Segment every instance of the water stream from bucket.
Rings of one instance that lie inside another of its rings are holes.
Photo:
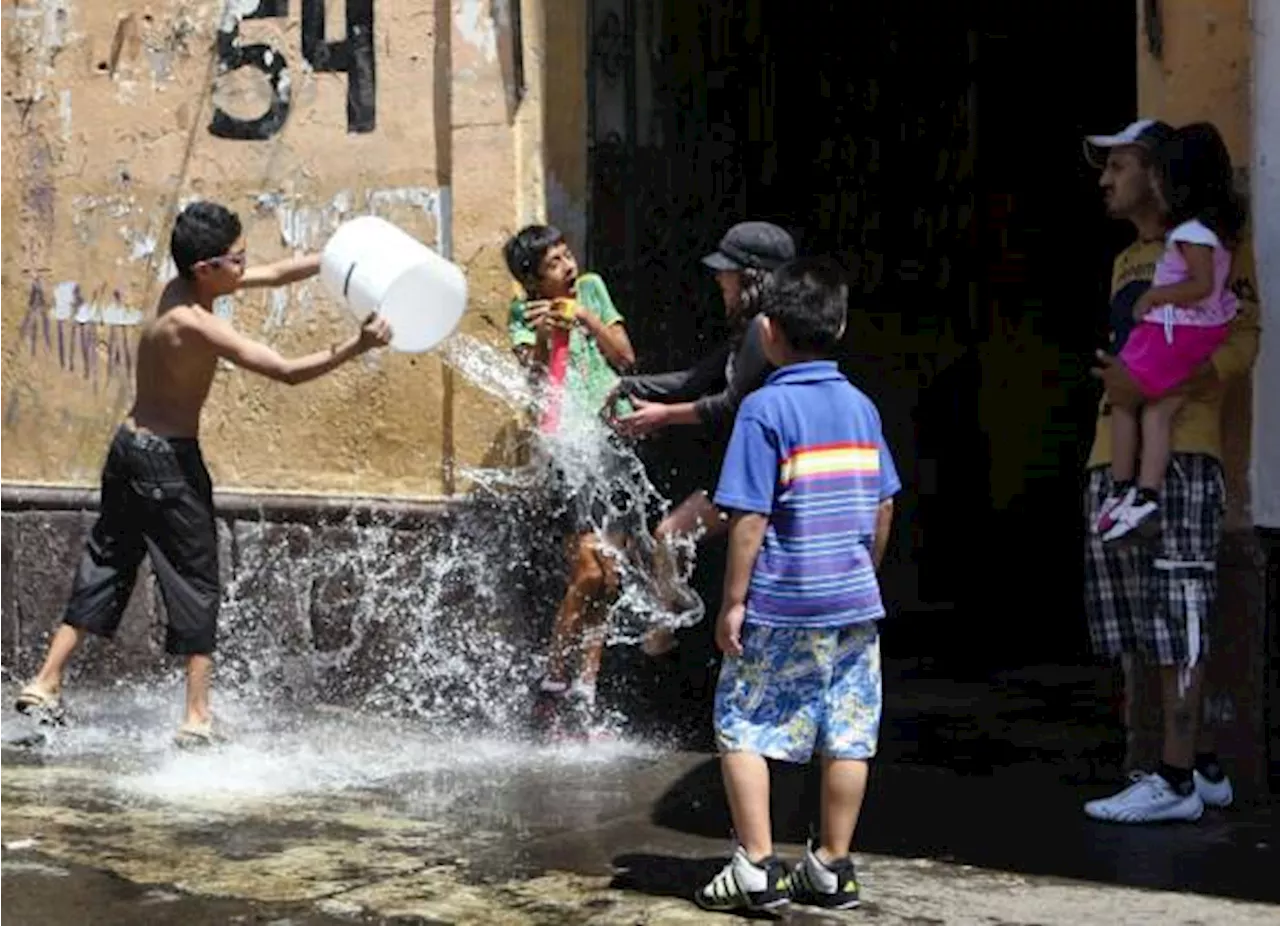
[[[603,482],[598,460],[611,432],[601,419],[566,420],[555,440],[534,434],[533,463],[517,469],[475,468],[460,472],[472,485],[469,497],[434,523],[407,527],[393,516],[312,525],[240,520],[222,540],[232,567],[226,576],[214,705],[236,738],[214,756],[175,755],[169,746],[181,692],[173,675],[147,675],[78,701],[74,675],[67,694],[79,721],[47,746],[53,754],[111,767],[118,790],[181,802],[343,788],[373,783],[433,761],[499,763],[611,761],[648,752],[652,747],[617,735],[609,745],[547,747],[534,744],[526,730],[530,704],[545,663],[546,638],[566,579],[563,514],[569,492],[586,488],[600,500],[597,534],[617,565],[621,591],[609,610],[607,643],[632,646],[654,625],[688,626],[703,618],[702,603],[687,585],[689,565],[678,583],[683,610],[671,614],[655,593],[652,528],[669,506],[632,450],[623,447],[624,471],[611,484]],[[536,411],[540,397],[511,353],[464,335],[455,335],[439,351],[446,364],[511,411]],[[624,547],[616,545],[607,524],[630,509],[643,512]],[[602,723],[621,735],[626,719],[616,712]],[[549,481],[552,460],[563,475],[563,485]]]

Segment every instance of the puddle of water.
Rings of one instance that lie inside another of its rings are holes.
[[[206,751],[183,751],[171,744],[182,690],[176,685],[140,685],[78,691],[69,726],[48,730],[46,743],[23,750],[4,750],[5,765],[24,760],[105,772],[98,793],[124,805],[163,804],[194,811],[244,812],[288,797],[371,791],[421,810],[447,805],[463,791],[497,791],[515,777],[574,776],[587,779],[658,757],[662,746],[632,739],[540,744],[529,739],[425,728],[411,723],[319,707],[264,709],[240,693],[228,692],[218,697],[219,718],[225,718],[231,741]],[[7,740],[35,727],[28,719],[8,714],[4,723]],[[68,785],[78,788],[84,784],[78,779]]]

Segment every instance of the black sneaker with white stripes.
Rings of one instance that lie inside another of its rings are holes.
[[[789,880],[786,868],[775,855],[753,863],[740,845],[728,864],[706,885],[695,893],[695,902],[704,909],[714,911],[745,910],[778,913],[790,903]]]
[[[790,899],[799,904],[839,910],[856,908],[860,903],[860,891],[853,860],[847,856],[841,859],[825,862],[818,857],[810,844],[803,859],[790,874]]]

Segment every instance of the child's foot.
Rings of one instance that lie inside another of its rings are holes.
[[[15,710],[19,713],[29,716],[42,725],[64,725],[66,718],[59,692],[45,690],[32,683],[23,688],[15,700]]]
[[[1131,482],[1118,482],[1113,485],[1110,493],[1103,501],[1094,520],[1092,527],[1093,533],[1097,535],[1104,535],[1115,527],[1117,511],[1127,504],[1137,492]]]
[[[535,695],[532,711],[531,726],[536,734],[549,734],[555,729],[564,710],[568,687],[562,683],[543,681]]]
[[[557,738],[571,740],[590,740],[598,720],[598,713],[596,705],[596,693],[594,685],[577,681],[562,695],[554,725],[554,734]]]
[[[860,891],[853,860],[847,856],[838,860],[823,862],[816,854],[810,845],[803,860],[792,871],[790,879],[790,896],[793,902],[830,909],[852,909],[860,905]]]
[[[695,902],[704,909],[714,911],[748,910],[776,912],[787,906],[790,901],[788,890],[788,877],[785,867],[776,856],[770,856],[756,863],[751,861],[742,847],[738,846],[731,860],[710,882],[695,893]]]
[[[186,722],[177,731],[174,738],[175,745],[183,749],[204,749],[227,742],[227,737],[220,727],[211,720],[201,722]]]
[[[1102,535],[1103,542],[1114,542],[1135,532],[1140,536],[1149,537],[1158,532],[1160,524],[1160,513],[1158,497],[1155,491],[1149,489],[1141,488],[1132,491],[1126,497],[1125,502],[1112,513],[1112,524]]]

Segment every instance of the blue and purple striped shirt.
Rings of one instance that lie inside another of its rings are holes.
[[[740,407],[714,499],[721,508],[768,515],[768,527],[752,572],[746,604],[746,622],[775,627],[812,628],[835,627],[878,619],[885,614],[871,553],[879,504],[899,492],[901,483],[883,435],[879,413],[869,398],[849,383],[832,360],[791,364],[774,372]]]

